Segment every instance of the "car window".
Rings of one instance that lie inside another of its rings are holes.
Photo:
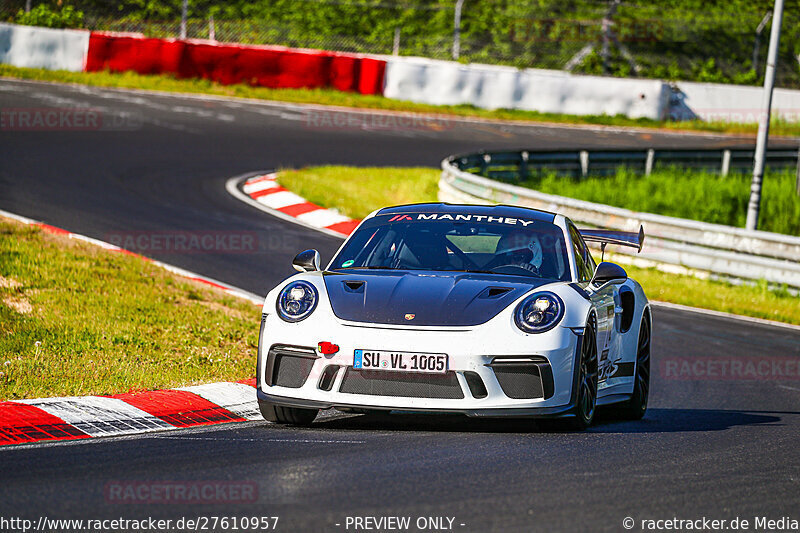
[[[583,282],[587,282],[592,279],[596,265],[585,243],[576,227],[570,223],[569,230],[574,250],[579,281]]]
[[[498,233],[484,233],[473,235],[466,235],[450,234],[444,236],[452,245],[457,247],[462,251],[466,253],[488,253],[493,254],[497,248],[498,243],[502,235]]]
[[[480,216],[467,214],[441,219],[431,218],[439,215],[408,215],[378,215],[364,222],[331,263],[331,270],[357,268],[477,272],[516,275],[568,281],[570,276],[563,230],[551,222],[513,218]]]

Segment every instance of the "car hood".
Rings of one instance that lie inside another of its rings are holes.
[[[530,290],[555,281],[512,276],[504,277],[488,274],[431,272],[427,271],[382,271],[356,270],[348,273],[328,272],[324,273],[324,281],[334,314],[342,320],[380,324],[397,324],[423,326],[471,326],[485,323]]]

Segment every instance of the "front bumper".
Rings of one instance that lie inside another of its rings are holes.
[[[471,416],[557,416],[568,414],[573,407],[574,370],[581,337],[567,327],[557,327],[543,334],[527,335],[495,321],[471,328],[432,328],[374,327],[370,325],[345,323],[333,317],[318,316],[313,320],[290,324],[272,314],[264,316],[259,340],[257,393],[259,401],[287,406],[319,409],[330,408],[409,411],[439,413],[459,413]],[[400,375],[394,372],[360,372],[352,368],[355,349],[435,353],[447,353],[449,358],[448,375],[442,376],[419,374]],[[339,344],[340,350],[335,355],[321,355],[313,349],[321,340]]]

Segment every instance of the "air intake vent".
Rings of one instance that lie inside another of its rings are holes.
[[[494,367],[494,371],[500,385],[505,395],[514,399],[528,399],[543,398],[544,394],[541,380],[538,368],[534,365],[523,365],[519,366],[509,365]]]
[[[428,374],[393,372],[367,371],[357,371],[349,367],[346,372],[339,392],[356,394],[399,397],[450,399],[464,399],[464,394],[453,371],[445,374]]]
[[[510,356],[502,357],[496,357],[489,366],[493,371],[505,395],[514,399],[532,399],[541,398],[548,399],[554,395],[554,381],[551,367],[546,358],[537,355],[514,357]]]
[[[364,287],[365,283],[364,281],[357,280],[355,281],[343,281],[345,288],[348,292],[362,292]]]
[[[271,386],[278,386],[290,388],[301,388],[308,378],[317,356],[313,348],[275,345],[269,349],[264,382]]]
[[[486,289],[481,293],[481,298],[496,298],[505,294],[512,290],[512,288],[506,287],[490,287]]]
[[[463,372],[471,394],[475,399],[481,399],[487,397],[488,393],[484,383],[478,373],[470,371]]]
[[[334,383],[335,379],[337,373],[341,367],[337,365],[330,365],[325,368],[321,376],[318,387],[321,390],[327,391],[331,391]]]

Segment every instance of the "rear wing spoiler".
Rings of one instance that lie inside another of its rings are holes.
[[[645,236],[643,228],[640,224],[640,228],[638,232],[631,232],[611,230],[593,229],[581,229],[579,232],[585,241],[600,242],[603,250],[607,244],[613,244],[637,248],[637,252],[641,251]]]

